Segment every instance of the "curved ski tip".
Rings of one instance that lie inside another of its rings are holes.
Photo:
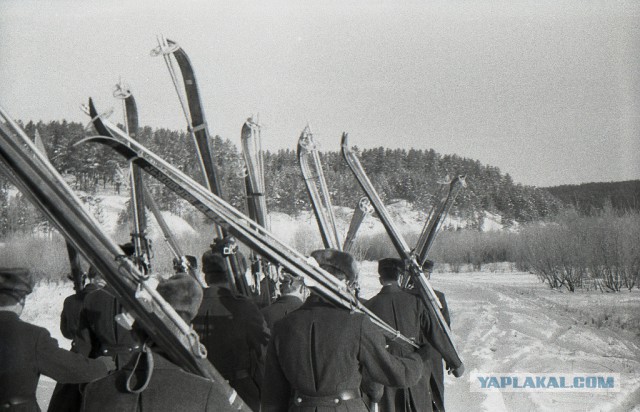
[[[341,146],[344,148],[348,148],[348,134],[347,132],[343,132],[342,134],[341,141]]]
[[[113,138],[100,135],[94,135],[92,136],[88,136],[81,139],[71,144],[71,147],[75,147],[85,143],[97,143],[106,144],[108,140],[113,141],[114,141],[118,142]]]

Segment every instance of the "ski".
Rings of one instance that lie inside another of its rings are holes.
[[[250,117],[243,125],[241,131],[241,142],[244,161],[246,169],[245,182],[245,188],[248,214],[255,222],[266,229],[270,229],[267,219],[267,208],[265,194],[264,167],[260,127],[260,125]],[[267,305],[271,304],[278,285],[278,275],[276,268],[264,261],[261,256],[251,250],[252,272],[254,276],[255,291],[260,297],[260,305]],[[261,279],[262,275],[266,276],[265,290],[262,290]]]
[[[131,237],[134,248],[134,257],[139,267],[143,272],[148,273],[151,271],[151,244],[146,232],[147,228],[147,222],[145,206],[145,198],[144,185],[141,171],[136,165],[130,164],[130,186],[131,196],[130,201],[133,224],[133,229],[131,233]],[[124,125],[124,129],[127,134],[135,139],[137,136],[139,128],[137,106],[129,87],[121,80],[114,88],[113,96],[123,101]]]
[[[354,212],[345,239],[343,249],[346,252],[351,253],[355,244],[355,239],[358,231],[362,223],[367,216],[373,214],[373,208],[368,198],[363,196],[359,201],[357,206],[354,208]]]
[[[345,285],[327,272],[312,263],[304,256],[281,241],[264,228],[257,225],[248,217],[173,166],[124,134],[116,127],[94,115],[92,119],[97,128],[107,128],[123,141],[111,137],[99,136],[85,138],[80,142],[94,142],[109,146],[128,160],[132,161],[175,193],[187,201],[250,248],[294,275],[303,277],[306,284],[322,297],[334,304],[352,311],[367,314],[375,325],[381,329],[387,337],[392,338],[406,346],[416,348],[417,346],[412,340],[402,335],[370,311],[348,291]]]
[[[441,227],[449,212],[458,194],[462,188],[466,187],[466,182],[464,174],[456,177],[448,184],[448,189],[437,204],[432,207],[428,216],[427,220],[415,247],[414,252],[418,263],[421,267],[425,264],[429,252]]]
[[[339,238],[334,214],[329,193],[317,147],[309,126],[306,126],[299,137],[297,149],[298,160],[309,196],[319,228],[323,243],[326,248],[330,248],[342,250],[342,245]]]
[[[123,256],[123,251],[100,228],[96,220],[82,205],[81,201],[47,159],[37,149],[21,128],[0,107],[0,167],[16,185],[19,190],[41,211],[84,258],[101,273],[127,311],[129,311],[154,341],[172,361],[187,371],[210,379],[216,383],[216,397],[228,403],[227,411],[240,410],[249,412],[250,410],[206,358],[206,349],[200,343],[197,334],[155,290],[156,282],[140,271],[133,262]]]
[[[459,358],[459,354],[455,346],[450,329],[441,312],[442,306],[438,298],[417,261],[415,255],[412,254],[406,242],[395,225],[381,199],[366,174],[355,153],[349,148],[348,141],[348,135],[343,133],[341,142],[342,154],[344,159],[356,178],[361,187],[369,199],[376,213],[377,213],[398,253],[409,267],[410,276],[414,279],[415,285],[425,303],[431,308],[437,317],[439,326],[443,331],[447,338],[449,347]]]
[[[198,87],[193,68],[186,52],[176,43],[168,39],[159,39],[159,46],[150,53],[154,56],[162,55],[169,71],[175,88],[178,95],[185,118],[188,124],[188,130],[195,142],[199,161],[203,172],[205,183],[210,191],[218,196],[222,196],[220,185],[211,148],[211,139],[205,117]],[[231,288],[247,296],[251,296],[251,291],[242,271],[238,257],[233,253],[226,256],[228,280]],[[184,90],[184,96],[178,85],[177,74],[171,60],[171,54],[175,57],[182,75]],[[216,235],[221,240],[228,236],[222,228],[216,227]]]

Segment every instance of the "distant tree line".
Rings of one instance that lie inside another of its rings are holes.
[[[577,185],[564,185],[546,188],[546,190],[560,200],[563,204],[568,205],[583,214],[588,215],[597,214],[606,207],[610,207],[617,211],[640,211],[640,180],[630,180],[632,181],[612,182],[588,183]]]
[[[446,187],[439,183],[456,175],[466,175],[467,188],[461,191],[451,213],[467,220],[472,228],[480,228],[485,211],[499,214],[505,223],[536,221],[556,214],[562,208],[562,202],[547,190],[515,183],[509,174],[502,173],[499,168],[482,164],[478,161],[453,155],[441,155],[433,150],[399,149],[378,148],[360,150],[355,147],[364,168],[385,202],[403,199],[413,204],[415,208],[428,211]],[[42,138],[47,152],[53,164],[68,180],[74,189],[81,191],[89,198],[104,191],[127,190],[122,171],[127,171],[127,164],[110,149],[97,145],[73,145],[87,134],[83,124],[65,121],[29,122],[23,125],[28,135],[33,137],[37,129]],[[292,214],[311,209],[294,148],[264,153],[265,177],[269,210]],[[195,147],[192,139],[186,132],[144,127],[138,131],[137,139],[148,148],[198,181],[203,182],[199,164],[195,159]],[[237,147],[229,140],[216,136],[212,140],[224,198],[239,209],[245,207],[241,157]],[[338,152],[324,152],[321,157],[334,205],[354,208],[363,193]],[[29,217],[27,211],[22,211],[25,201],[9,201],[6,190],[0,190],[0,236],[15,231],[31,230],[38,219]],[[183,214],[185,203],[151,178],[147,178],[148,186],[163,209]],[[0,189],[6,189],[9,183],[0,175]]]

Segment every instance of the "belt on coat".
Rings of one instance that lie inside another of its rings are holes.
[[[0,411],[5,410],[10,410],[14,407],[29,404],[37,404],[37,401],[35,397],[23,396],[14,396],[7,399],[0,401]]]
[[[345,401],[356,399],[361,399],[361,395],[359,390],[353,390],[349,389],[347,390],[343,390],[333,395],[321,396],[312,396],[304,394],[297,390],[294,391],[294,396],[293,401],[296,406],[314,407],[329,406],[335,406],[340,404]]]
[[[105,344],[100,347],[99,354],[101,356],[114,356],[118,355],[138,353],[142,349],[140,345],[136,345],[130,346],[132,345],[114,344]]]

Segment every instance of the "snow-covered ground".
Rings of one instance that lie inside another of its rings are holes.
[[[434,273],[432,285],[445,293],[452,317],[452,328],[455,340],[466,366],[466,375],[457,379],[450,376],[446,378],[446,403],[449,411],[640,411],[640,346],[638,336],[630,332],[595,327],[583,317],[567,308],[567,300],[577,306],[583,303],[597,307],[611,306],[638,314],[640,309],[640,291],[606,294],[591,292],[567,294],[568,300],[552,292],[534,276],[526,273],[505,271],[500,272],[446,273]],[[488,394],[470,391],[470,372],[489,373],[513,373],[517,372],[548,373],[620,373],[621,392],[603,393],[589,392],[585,393],[565,392],[494,393]],[[70,284],[43,283],[37,286],[33,294],[29,296],[23,318],[48,329],[64,348],[70,343],[59,335],[59,315],[64,297],[73,292]],[[375,262],[362,262],[361,267],[361,284],[364,297],[372,297],[379,289]],[[39,391],[40,406],[45,408],[54,383],[43,377]]]

